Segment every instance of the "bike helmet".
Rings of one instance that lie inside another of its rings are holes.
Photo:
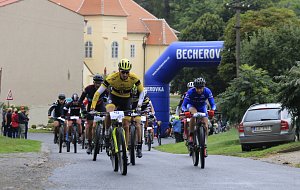
[[[93,77],[93,81],[96,82],[103,82],[103,80],[104,80],[102,76],[98,74],[95,74]]]
[[[189,82],[187,85],[188,88],[193,88],[194,86],[194,82]]]
[[[78,101],[79,99],[79,97],[77,93],[74,93],[72,96],[72,100],[74,101]]]
[[[65,94],[61,93],[58,95],[58,99],[61,100],[65,100],[66,97]]]
[[[124,70],[128,71],[131,70],[132,66],[132,65],[128,59],[121,59],[118,65],[119,69],[120,70]]]
[[[194,87],[204,87],[206,83],[205,79],[200,77],[198,79],[197,77],[194,81]]]

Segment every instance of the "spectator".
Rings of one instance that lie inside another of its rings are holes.
[[[20,109],[19,116],[18,114],[19,119],[19,123],[18,136],[20,136],[22,139],[25,138],[25,134],[26,122],[28,123],[28,119],[29,120],[27,116],[26,117],[26,112],[24,106],[21,106]]]
[[[3,136],[6,136],[6,132],[7,128],[6,130],[5,118],[7,110],[5,109],[3,109],[2,116],[2,127],[1,132],[3,132]]]
[[[19,137],[18,133],[19,123],[18,111],[17,108],[15,108],[13,113],[12,114],[11,120],[11,124],[12,138],[17,138]]]
[[[28,127],[29,119],[28,115],[28,111],[26,111],[25,114],[28,119],[25,123],[25,139],[27,139]]]
[[[181,142],[183,141],[182,130],[181,124],[181,120],[180,120],[179,116],[176,115],[172,121],[173,130],[175,138],[175,141],[176,143]]]
[[[11,125],[12,117],[12,108],[8,108],[7,111],[6,115],[5,116],[5,126],[6,128],[4,137],[5,136],[12,137]]]

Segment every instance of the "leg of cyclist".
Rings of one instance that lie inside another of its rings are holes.
[[[57,121],[54,121],[53,126],[54,124],[54,144],[56,144],[58,140],[59,126],[59,121],[55,120]]]
[[[81,119],[78,119],[77,122],[78,130],[77,128],[78,136],[78,144],[82,143],[81,142],[82,127],[81,124],[81,122],[82,124]]]
[[[193,142],[194,126],[195,126],[196,118],[192,117],[190,119],[189,126],[189,130],[190,128],[189,133],[189,144],[192,144]],[[197,109],[191,105],[188,105],[188,109],[190,113],[191,111],[191,114],[193,114],[197,112]]]
[[[109,114],[107,114],[105,118],[105,122],[104,120],[105,124],[104,126],[105,128],[105,146],[108,147],[109,147],[109,142],[110,144],[109,139],[110,138],[109,135],[108,130],[111,125],[111,119]],[[111,112],[115,110],[116,106],[113,104],[107,104],[106,107],[106,112]]]
[[[92,142],[93,132],[92,128],[93,130],[92,124],[93,126],[93,116],[89,114],[87,116],[86,131],[88,142],[87,151],[86,149],[87,154],[91,154],[92,150]]]
[[[138,139],[137,148],[137,157],[140,158],[142,157],[142,143],[141,139],[142,141],[141,132],[141,117],[139,116],[138,115],[135,119],[136,123],[137,139]]]

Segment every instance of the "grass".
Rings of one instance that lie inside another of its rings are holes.
[[[300,150],[300,142],[293,142],[280,145],[265,149],[254,149],[249,152],[242,152],[238,137],[238,133],[236,129],[232,129],[225,133],[214,135],[208,137],[208,153],[211,155],[225,155],[229,156],[248,157],[256,157],[258,158],[282,152],[287,152],[296,150]],[[178,154],[187,154],[188,152],[184,142],[179,143],[163,145],[155,148],[158,150],[165,152],[173,153]]]
[[[41,147],[41,142],[39,141],[24,139],[14,139],[2,136],[0,136],[0,145],[1,143],[0,150],[0,154],[3,153],[12,153],[29,152],[39,152]]]
[[[173,110],[175,110],[180,100],[180,95],[170,95],[170,108],[171,106]]]

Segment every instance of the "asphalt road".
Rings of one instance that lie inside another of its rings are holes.
[[[269,190],[295,190],[300,188],[300,169],[268,163],[256,160],[235,157],[210,155],[206,160],[206,166],[204,170],[199,167],[192,166],[192,159],[187,155],[170,154],[157,151],[152,149],[151,151],[143,150],[143,158],[137,159],[135,166],[129,165],[127,175],[123,176],[119,173],[112,171],[111,163],[105,152],[99,153],[97,161],[92,161],[92,156],[86,154],[84,150],[80,148],[76,154],[72,152],[74,148],[71,148],[71,152],[67,153],[65,148],[59,155],[57,145],[53,145],[53,138],[52,134],[32,134],[30,139],[42,140],[44,144],[50,151],[50,161],[59,162],[63,163],[63,167],[55,168],[48,180],[51,185],[43,188],[48,190],[65,189],[87,189],[91,190],[98,189],[109,189],[118,190],[116,189],[145,190],[162,189],[166,190],[199,189],[205,189],[256,190],[260,189]],[[162,143],[171,143],[175,139],[163,139]]]

